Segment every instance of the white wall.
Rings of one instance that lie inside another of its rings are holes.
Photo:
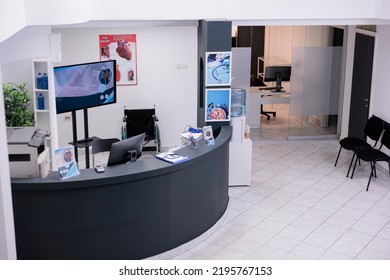
[[[24,0],[16,0],[10,1],[4,0],[0,0],[0,44],[4,40],[10,37],[17,32],[22,29],[26,26],[26,20],[25,7]]]
[[[390,46],[390,26],[377,26],[377,33],[375,43],[376,46],[375,49],[372,84],[372,90],[370,102],[370,115],[372,114],[376,115],[381,118],[390,123],[390,97],[389,78],[390,58],[389,52]],[[385,148],[384,150],[389,153],[390,151]],[[389,167],[386,165],[384,166],[387,168]]]
[[[84,9],[86,13],[90,13],[93,19],[134,19],[138,20],[147,19],[198,19],[203,18],[250,19],[265,18],[275,19],[327,18],[371,18],[375,16],[377,1],[367,0],[346,0],[342,1],[334,0],[323,1],[301,0],[289,1],[291,0],[279,0],[277,6],[268,0],[245,0],[245,6],[249,9],[243,9],[243,3],[239,1],[227,0],[218,0],[210,1],[206,0],[190,1],[175,0],[157,1],[142,1],[112,0],[108,2],[104,0],[87,0],[77,2],[72,0],[69,6],[72,7],[77,6],[76,12],[81,16],[80,10]],[[36,5],[30,7],[31,14],[33,14],[36,21],[42,22],[42,19],[52,12],[51,8],[59,2],[51,0],[35,0]],[[53,13],[63,19],[63,16],[58,9],[54,9]],[[60,6],[66,13],[70,9],[65,6]],[[38,9],[34,10],[35,7],[48,7],[48,10],[44,9]],[[90,5],[84,4],[80,7],[81,2],[86,2]]]
[[[71,28],[53,29],[53,33],[62,33],[62,52],[63,59],[61,65],[87,62],[99,60],[98,34],[137,34],[137,42],[138,86],[118,86],[118,95],[117,104],[89,109],[89,128],[90,136],[97,136],[102,138],[115,137],[120,137],[120,129],[122,124],[123,110],[124,106],[129,109],[136,108],[151,108],[156,104],[156,112],[159,119],[158,124],[160,128],[162,147],[180,145],[180,134],[186,125],[196,125],[197,87],[197,26],[187,27],[157,27],[108,29],[98,28]],[[71,114],[59,114],[58,118],[59,146],[65,145],[72,140],[71,125],[71,120],[65,120],[65,116]],[[78,115],[79,130],[78,135],[83,137],[82,111]],[[177,64],[188,66],[184,69],[177,69]]]
[[[265,57],[279,57],[287,63],[291,63],[292,53],[293,30],[293,26],[267,26],[265,30],[265,36],[264,51]]]
[[[32,88],[32,67],[31,58],[38,56],[48,56],[48,35],[50,31],[50,27],[26,27],[21,30],[12,36],[6,41],[0,44],[0,82],[7,82],[13,81],[18,83],[23,82],[27,82],[30,92]],[[0,158],[2,163],[0,170],[0,259],[16,259],[15,239],[14,230],[13,213],[8,160],[8,152],[6,140],[5,123],[5,118],[3,102],[3,98],[0,98]]]
[[[390,19],[390,13],[385,9],[390,5],[384,0],[346,0],[342,1],[336,0],[321,1],[303,0],[280,0],[277,5],[270,0],[247,0],[244,5],[241,1],[227,0],[216,0],[212,1],[206,0],[191,1],[173,0],[160,1],[156,0],[144,1],[112,0],[108,2],[104,0],[85,0],[81,1],[73,0],[64,1],[60,0],[1,0],[0,21],[0,43],[26,25],[48,25],[78,23],[94,20],[195,20],[211,18],[213,19],[278,21],[287,19],[292,20],[339,21],[343,19],[352,24],[357,21],[371,22],[377,18]],[[294,23],[285,21],[284,25],[290,25]]]
[[[0,137],[0,159],[5,159],[0,162],[2,162],[0,170],[0,260],[9,259],[16,259],[15,237],[14,228],[13,212],[12,201],[11,189],[10,184],[10,174],[8,162],[8,150],[7,146],[6,137]],[[6,135],[5,126],[5,121],[4,102],[3,98],[0,98],[0,135]],[[0,90],[0,95],[3,96],[2,89]],[[0,70],[0,81],[1,79],[1,68]]]
[[[93,6],[99,4],[94,1],[82,0],[84,1],[76,0],[59,1],[47,0],[25,0],[26,20],[27,25],[47,25],[48,22],[51,25],[71,23],[76,23],[85,22],[91,19],[90,11]],[[97,7],[107,13],[107,8],[106,3],[102,3]]]
[[[26,82],[31,92],[32,88],[32,64],[31,59],[35,57],[45,57],[49,56],[49,35],[52,28],[45,26],[41,27],[26,27],[19,31],[6,41],[0,44],[0,66],[3,70],[2,77],[2,82],[8,82],[12,81],[17,83]]]

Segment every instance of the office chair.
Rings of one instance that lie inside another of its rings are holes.
[[[390,156],[379,150],[384,146],[390,149],[390,127],[387,127],[381,139],[381,144],[379,148],[380,149],[370,148],[362,149],[358,149],[355,151],[356,157],[354,166],[351,177],[352,180],[355,170],[358,159],[363,161],[370,162],[370,164],[371,170],[369,180],[366,189],[366,191],[368,191],[371,180],[373,176],[377,177],[376,168],[376,163],[382,161],[387,162],[389,166],[389,174],[390,172]]]
[[[116,142],[120,141],[119,139],[115,138],[108,138],[106,139],[97,139],[93,140],[92,145],[92,166],[95,167],[95,154],[111,150],[111,145]]]
[[[256,75],[251,75],[250,78],[250,86],[253,87],[255,86],[266,87],[266,83],[265,85]],[[260,114],[266,116],[268,121],[270,119],[271,113],[274,117],[276,116],[276,112],[270,111],[264,111],[263,108],[263,104],[261,104],[260,107]],[[262,97],[264,96],[263,94]],[[261,88],[260,89],[261,91]]]
[[[262,87],[267,85],[263,83],[262,80],[259,79],[256,75],[252,74],[250,77],[250,86],[253,87],[257,86],[261,86]]]
[[[269,119],[270,121],[270,116],[272,113],[273,117],[276,117],[276,112],[274,111],[264,111],[263,108],[263,104],[261,104],[260,107],[260,114],[266,116],[268,121]],[[262,96],[263,98],[263,95]]]
[[[159,128],[157,124],[158,119],[155,112],[155,108],[151,109],[124,109],[124,116],[126,123],[126,129],[127,137],[131,137],[145,132],[145,140],[143,148],[144,151],[153,151],[160,152],[161,145]],[[146,146],[150,141],[154,141],[154,146]]]
[[[373,148],[376,146],[379,139],[383,131],[385,122],[380,118],[374,115],[369,118],[365,126],[364,133],[366,136],[375,141],[375,144],[372,146],[363,139],[355,137],[346,137],[339,141],[340,147],[334,166],[336,167],[342,148],[353,151],[354,152],[348,169],[347,176],[348,178],[353,161],[355,157],[355,153],[356,149],[367,148]]]

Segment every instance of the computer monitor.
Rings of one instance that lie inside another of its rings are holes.
[[[116,103],[116,62],[114,59],[109,61],[101,61],[93,62],[71,65],[67,65],[54,67],[55,92],[56,100],[56,108],[57,114],[95,107],[107,105]]]
[[[265,71],[264,78],[264,82],[276,82],[275,90],[273,91],[277,92],[281,92],[282,90],[282,81],[290,81],[291,71],[291,66],[289,65],[285,65],[281,66],[266,66]]]
[[[143,133],[132,137],[112,144],[111,149],[108,160],[107,166],[122,164],[126,163],[130,161],[136,161],[141,155],[145,137],[145,133]]]

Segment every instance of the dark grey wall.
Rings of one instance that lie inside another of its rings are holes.
[[[198,33],[198,61],[199,65],[198,80],[198,105],[197,126],[202,127],[209,124],[207,123],[205,121],[205,108],[204,104],[205,90],[205,77],[204,73],[205,61],[205,53],[207,52],[224,51],[222,52],[231,51],[231,47],[232,41],[231,35],[232,25],[230,21],[210,21],[202,20],[199,22]],[[229,125],[229,122],[214,122],[210,124],[215,128],[224,125]]]

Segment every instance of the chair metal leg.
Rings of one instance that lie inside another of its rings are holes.
[[[355,155],[355,153],[354,153],[350,163],[349,168],[347,174],[346,178],[347,177],[349,176],[349,173],[351,169]],[[352,174],[351,178],[352,180],[353,173]],[[353,171],[356,169],[354,167]],[[356,162],[355,165],[356,167]]]
[[[342,149],[341,145],[340,148],[335,162],[334,167],[336,167],[338,160]]]
[[[353,177],[355,170],[358,159],[358,157],[356,157],[356,158],[353,170],[351,175],[351,179],[353,179]],[[348,175],[347,176],[348,178]]]
[[[390,174],[390,161],[388,161],[389,169],[389,176]]]
[[[369,179],[366,189],[366,191],[368,191],[371,179],[374,172],[375,166],[375,162],[370,162],[371,170]]]
[[[377,177],[376,167],[376,163],[374,160],[373,165],[374,175],[376,179]]]

